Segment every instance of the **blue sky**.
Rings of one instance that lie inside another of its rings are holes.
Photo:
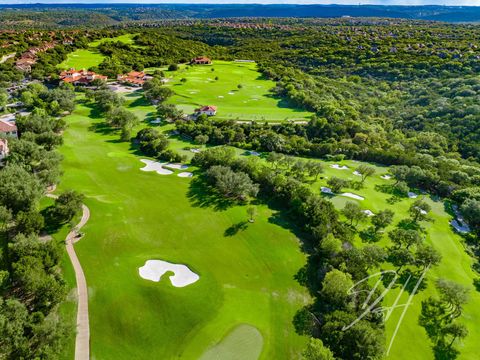
[[[265,4],[273,4],[285,3],[296,4],[342,4],[349,5],[365,4],[388,5],[430,5],[434,4],[441,5],[474,6],[480,6],[480,0],[0,0],[0,4],[14,4],[37,3],[123,3],[140,3],[144,4],[155,3],[192,3],[200,4],[205,3],[214,4],[235,3],[252,4],[256,3]]]

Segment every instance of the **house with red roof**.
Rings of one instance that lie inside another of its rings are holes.
[[[197,57],[191,60],[190,64],[197,65],[205,65],[213,63],[211,62],[213,61],[209,58],[204,56],[200,56],[202,57]]]
[[[127,85],[140,87],[141,86],[145,83],[145,81],[151,78],[152,77],[148,75],[144,72],[132,71],[128,73],[123,75],[119,75],[117,76],[117,80],[122,83]]]
[[[217,109],[217,107],[216,106],[208,105],[209,106],[205,106],[195,109],[195,111],[194,116],[196,117],[202,115],[212,116],[216,115]]]
[[[0,120],[0,135],[1,135],[5,137],[13,137],[17,138],[18,136],[18,130],[16,124],[13,122],[9,122]]]
[[[107,76],[99,75],[92,71],[82,70],[76,70],[72,67],[71,69],[60,72],[60,80],[66,83],[70,83],[76,86],[79,85],[88,85],[93,81],[97,79],[107,81],[108,77]]]

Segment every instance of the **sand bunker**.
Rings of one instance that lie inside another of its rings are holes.
[[[150,280],[155,282],[159,282],[162,276],[167,272],[172,272],[175,274],[170,276],[169,277],[171,284],[175,287],[184,287],[194,283],[199,280],[199,276],[190,270],[186,265],[178,264],[173,264],[165,261],[159,260],[147,260],[144,266],[139,268],[139,275],[144,279]]]
[[[388,180],[392,178],[390,175],[382,175],[381,178],[385,180]]]
[[[333,194],[332,190],[330,188],[326,187],[321,187],[321,192],[324,193],[329,194]]]
[[[234,95],[236,93],[232,92],[227,93],[230,95]]]
[[[354,170],[353,175],[358,176],[362,176],[361,173],[357,172],[359,171],[355,171]]]
[[[151,120],[150,123],[152,124],[159,124],[163,121],[159,118],[158,118],[154,120]]]
[[[376,215],[372,212],[373,211],[366,209],[368,210],[363,210],[363,214],[364,213],[369,217]]]
[[[217,97],[219,98],[223,98],[225,97],[221,95],[219,96]]]
[[[348,193],[342,193],[341,196],[352,198],[358,200],[364,200],[364,197],[351,193],[347,192]]]
[[[189,177],[191,177],[194,175],[190,172],[182,172],[177,175],[179,177],[185,178]]]
[[[330,165],[331,168],[339,170],[346,170],[349,168],[346,166],[341,166],[337,164],[332,164],[334,165]]]
[[[249,154],[253,156],[260,156],[260,153],[259,153],[255,151],[248,151]]]
[[[407,194],[409,198],[417,198],[418,196],[416,193],[412,192],[408,192]]]
[[[191,149],[189,150],[193,153],[200,153],[201,151],[201,150],[196,148],[195,149]]]
[[[168,163],[162,166],[173,169],[180,170],[186,169],[189,167],[186,165],[175,163]]]
[[[154,171],[161,175],[169,175],[173,173],[171,170],[165,169],[162,167],[162,163],[146,159],[141,159],[140,161],[147,165],[139,170],[150,172]]]

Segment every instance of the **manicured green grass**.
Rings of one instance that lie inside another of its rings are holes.
[[[126,34],[118,37],[112,38],[105,38],[89,43],[89,49],[79,49],[67,55],[67,59],[57,66],[62,69],[76,68],[74,69],[88,69],[92,67],[98,66],[105,58],[96,48],[100,44],[105,42],[120,41],[128,44],[132,44],[134,42],[133,38],[134,34]]]
[[[59,68],[64,69],[68,69],[72,68],[79,69],[88,69],[92,67],[97,66],[103,61],[105,57],[96,50],[79,49],[67,55],[67,59],[65,61],[58,65]]]
[[[200,360],[253,360],[258,359],[262,349],[263,341],[261,334],[256,328],[248,325],[239,325],[234,329],[218,344],[213,347],[203,354]]]
[[[180,178],[175,175],[164,176],[140,171],[142,157],[127,143],[118,143],[119,134],[95,128],[103,120],[90,117],[90,108],[79,105],[73,114],[65,119],[69,126],[65,133],[65,145],[60,149],[65,157],[63,164],[64,175],[58,190],[74,189],[85,194],[92,216],[84,229],[85,237],[75,246],[86,275],[89,289],[92,359],[144,359],[149,358],[170,359],[174,358],[197,359],[215,344],[220,343],[231,329],[241,324],[248,324],[258,329],[263,338],[262,359],[287,359],[298,358],[306,340],[295,333],[292,322],[295,312],[310,300],[305,289],[294,280],[294,276],[306,261],[298,240],[286,227],[277,225],[286,222],[277,213],[263,205],[258,205],[259,215],[255,223],[242,226],[248,217],[244,206],[225,207],[202,195],[204,191],[190,179]],[[168,281],[152,282],[139,278],[138,269],[149,259],[157,259],[186,264],[200,276],[200,280],[184,288],[174,288]],[[147,115],[154,107],[138,104],[139,114]],[[234,232],[235,225],[240,226],[238,232]]]
[[[434,281],[439,278],[449,279],[464,285],[470,289],[470,301],[465,307],[463,316],[458,320],[468,326],[469,335],[464,341],[455,345],[460,351],[459,359],[473,359],[477,357],[478,349],[478,339],[480,335],[480,310],[478,306],[480,299],[480,293],[473,287],[473,279],[477,278],[471,267],[472,260],[465,250],[462,237],[455,233],[449,223],[452,218],[446,211],[446,206],[443,201],[425,195],[424,199],[431,205],[432,209],[430,216],[433,221],[421,223],[428,231],[426,243],[434,246],[442,255],[442,260],[439,266],[430,269],[424,282],[427,286],[416,295],[400,326],[392,346],[388,359],[434,359],[430,341],[423,327],[418,324],[418,319],[421,309],[421,301],[431,296],[435,296]],[[357,202],[363,209],[369,209],[375,213],[388,208],[395,212],[395,217],[393,225],[385,230],[390,231],[399,221],[408,217],[408,208],[416,200],[403,197],[399,202],[389,203],[390,195],[376,190],[375,186],[379,186],[393,183],[393,180],[384,180],[380,176],[388,172],[388,168],[376,166],[377,172],[373,177],[367,179],[362,190],[344,189],[345,192],[351,192],[363,196],[366,200],[360,201],[339,196],[330,198],[338,209],[342,209],[347,201]],[[325,168],[324,178],[311,185],[319,191],[321,186],[327,186],[327,178],[334,176],[356,180],[360,179],[352,173],[361,163],[352,161],[344,161],[339,164],[349,166],[349,170],[337,170],[329,167],[336,162],[324,162]],[[398,308],[386,323],[387,347],[392,337],[403,308]],[[384,302],[384,306],[392,306],[399,292],[400,286],[389,293]],[[386,246],[391,244],[386,234],[378,244]],[[406,303],[408,296],[408,292],[401,297],[399,304]],[[365,245],[358,236],[356,240],[357,247]],[[369,224],[359,226],[359,230],[366,228]],[[386,265],[382,269],[393,269]],[[413,190],[421,197],[421,192]]]
[[[257,70],[257,65],[253,63],[241,63],[221,61],[214,61],[212,65],[181,66],[180,70],[173,72],[166,72],[166,76],[172,78],[166,85],[171,87],[177,95],[172,97],[169,102],[175,104],[187,113],[192,113],[196,107],[207,105],[216,105],[218,109],[216,117],[222,119],[266,121],[279,121],[288,120],[307,121],[312,114],[302,110],[292,108],[284,101],[273,96],[269,90],[275,86],[275,82],[265,79]],[[182,77],[188,80],[185,82],[181,82]],[[239,83],[243,88],[238,88]]]

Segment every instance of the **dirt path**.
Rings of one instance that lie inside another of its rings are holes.
[[[82,217],[79,223],[70,231],[65,240],[67,252],[74,269],[76,280],[78,300],[77,317],[77,332],[75,346],[75,360],[89,360],[90,342],[89,320],[88,307],[88,290],[85,276],[81,265],[74,248],[73,244],[80,240],[81,236],[79,232],[82,227],[89,221],[90,213],[88,206],[82,205]],[[57,196],[49,193],[47,196],[53,198],[57,198]]]

